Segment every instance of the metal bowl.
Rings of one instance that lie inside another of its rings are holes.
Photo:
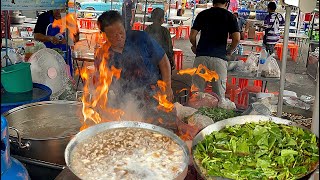
[[[65,150],[65,158],[66,164],[74,174],[81,178],[73,169],[71,165],[71,156],[73,152],[73,151],[78,144],[99,133],[104,132],[111,131],[109,130],[120,128],[137,128],[149,130],[156,132],[157,132],[170,138],[180,146],[184,152],[185,157],[184,160],[183,168],[184,170],[174,179],[180,180],[184,180],[187,174],[189,159],[189,151],[187,146],[184,141],[183,141],[176,135],[172,132],[164,128],[150,124],[146,123],[130,121],[114,121],[116,122],[111,122],[103,123],[89,127],[89,128],[78,133],[68,144]]]
[[[220,121],[209,126],[200,131],[193,140],[192,145],[191,152],[194,164],[195,167],[197,171],[201,176],[204,179],[208,179],[208,177],[204,175],[203,168],[199,167],[194,156],[194,152],[197,145],[197,144],[205,138],[205,136],[210,134],[214,131],[219,131],[227,126],[231,126],[248,123],[253,122],[270,121],[274,122],[278,124],[282,124],[286,125],[299,127],[308,131],[312,133],[310,130],[305,127],[291,121],[282,119],[277,117],[272,117],[257,115],[246,115],[244,116],[240,116]],[[309,173],[302,178],[299,179],[309,179],[310,176],[314,173],[317,168],[317,166],[315,166],[315,168],[308,172]],[[218,180],[229,180],[228,178],[218,177],[209,177]]]

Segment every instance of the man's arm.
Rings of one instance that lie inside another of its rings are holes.
[[[60,42],[61,41],[57,38],[53,36],[47,36],[43,34],[39,33],[34,33],[34,38],[36,41],[45,42],[52,42],[54,44],[59,44]]]
[[[238,22],[236,17],[234,16],[233,15],[230,23],[229,26],[229,31],[228,31],[230,35],[232,40],[231,45],[227,50],[227,55],[231,55],[233,53],[240,41],[240,32]]]
[[[199,32],[200,32],[203,27],[202,28],[203,16],[201,11],[197,16],[195,20],[191,29],[190,35],[189,39],[191,44],[192,44],[192,47],[191,48],[194,54],[196,54],[197,42],[196,37],[198,33]]]
[[[230,46],[227,52],[228,55],[231,55],[234,51],[240,42],[240,34],[239,32],[235,32],[231,34],[231,37],[232,41]]]
[[[194,29],[191,29],[190,36],[189,38],[190,42],[192,45],[191,50],[192,48],[193,53],[197,54],[196,53],[196,46],[197,48],[196,40],[197,42],[196,37],[198,33],[198,31]]]
[[[166,54],[164,54],[164,55],[160,62],[159,63],[159,68],[161,73],[162,79],[166,84],[167,85],[166,89],[166,93],[169,101],[172,101],[173,99],[173,94],[171,86],[171,71],[170,64],[168,58]]]

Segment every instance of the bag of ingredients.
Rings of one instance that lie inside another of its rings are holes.
[[[209,125],[214,123],[212,119],[204,115],[198,114],[195,113],[199,110],[190,107],[184,106],[177,102],[174,105],[177,115],[177,124],[180,137],[182,136],[185,140],[190,140],[201,130]]]
[[[266,77],[275,77],[279,78],[280,76],[280,69],[275,58],[274,59],[274,54],[271,55],[267,58],[266,63],[263,67],[263,68],[261,72],[261,76]]]
[[[248,57],[246,62],[245,63],[246,69],[248,73],[257,72],[258,68],[258,64],[259,58],[255,55],[252,53],[250,53]]]
[[[201,107],[217,107],[219,101],[218,97],[213,95],[214,93],[211,94],[207,93],[199,92],[195,92],[197,93],[192,94],[191,98],[190,96],[188,103],[186,104],[190,107],[197,109]]]
[[[218,103],[218,107],[225,109],[231,110],[235,110],[236,108],[236,107],[235,103],[226,98],[222,98],[220,102]]]

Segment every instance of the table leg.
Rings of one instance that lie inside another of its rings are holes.
[[[267,81],[263,81],[264,86],[263,87],[263,92],[266,92],[267,88]]]
[[[77,59],[76,61],[76,65],[78,69],[79,75],[78,82],[77,80],[76,90],[78,90],[78,88],[80,80],[81,80],[82,83],[84,83],[83,79],[81,78],[80,71],[83,67],[84,63],[84,61],[82,61],[82,64],[80,69]]]

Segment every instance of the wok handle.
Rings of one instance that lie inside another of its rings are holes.
[[[10,127],[8,128],[16,132],[17,137],[18,141],[19,142],[14,141],[9,138],[9,141],[13,143],[18,143],[19,147],[19,148],[23,149],[25,148],[29,149],[29,148],[31,145],[30,141],[28,141],[24,144],[25,143],[22,143],[20,134],[18,130],[19,129],[17,129],[13,127]]]

